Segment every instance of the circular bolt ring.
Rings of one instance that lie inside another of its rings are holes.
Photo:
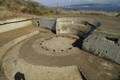
[[[41,44],[41,48],[47,51],[51,50],[50,49],[46,47],[42,46],[43,42],[44,42],[51,39],[55,37],[66,37],[62,35],[63,36],[56,36],[44,39],[44,41],[41,41],[40,46]],[[63,52],[67,50],[70,50],[74,47],[69,47],[68,49],[64,50],[63,49],[59,51]],[[75,39],[76,38],[70,37],[66,36],[71,39]],[[50,51],[56,52],[56,50],[54,49]]]

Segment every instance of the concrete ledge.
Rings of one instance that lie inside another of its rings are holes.
[[[21,18],[14,18],[16,19],[12,19],[4,21],[0,21],[0,33],[5,32],[16,29],[24,27],[28,25],[32,24],[31,19]]]
[[[96,33],[98,32],[94,33],[89,36],[84,40],[83,45],[83,49],[93,53],[96,55],[100,56],[101,57],[109,59],[119,64],[120,64],[120,42],[119,44],[120,40],[120,37],[114,37],[110,35],[101,33]]]
[[[4,45],[5,46],[0,47],[0,69],[1,67],[3,57],[7,54],[4,54],[12,47],[18,43],[22,41],[35,35],[39,33],[39,31],[35,31],[31,33],[20,37],[11,41]]]

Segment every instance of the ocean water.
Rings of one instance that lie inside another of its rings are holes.
[[[93,6],[83,5],[81,6],[69,6],[64,8],[64,9],[69,10],[78,10],[91,11],[100,11],[113,12],[120,12],[120,6],[108,6],[110,5],[104,6]]]

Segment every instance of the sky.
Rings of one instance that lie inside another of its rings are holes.
[[[111,3],[111,4],[115,3],[113,4],[118,3],[120,4],[120,0],[35,0],[33,1],[37,1],[45,5],[50,6],[58,6],[56,5],[61,6],[70,5],[71,3],[74,4],[81,4],[94,3],[102,3],[100,4]]]

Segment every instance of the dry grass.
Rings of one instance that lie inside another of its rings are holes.
[[[14,14],[8,10],[7,11],[5,7],[0,7],[0,20],[5,18],[12,17]]]
[[[23,17],[24,13],[26,16],[26,14],[29,15],[49,15],[54,13],[54,10],[47,7],[43,5],[33,1],[29,0],[0,0],[0,19],[2,19],[12,17],[21,16],[22,15]]]
[[[120,13],[116,12],[104,12],[100,11],[102,12],[94,11],[85,11],[71,10],[66,10],[61,9],[57,10],[56,16],[57,15],[77,15],[75,16],[80,15],[89,15],[102,16],[120,16]]]

